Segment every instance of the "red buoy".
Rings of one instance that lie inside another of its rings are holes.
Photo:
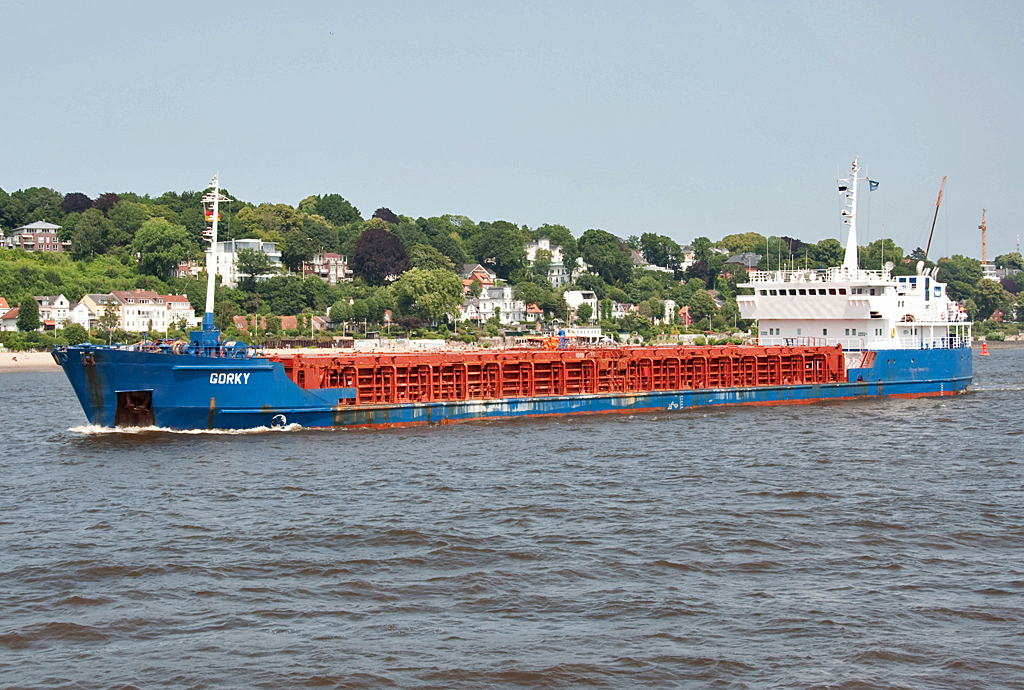
[[[987,343],[983,341],[982,346],[982,351],[979,356],[989,356],[990,353],[988,352],[987,347]]]

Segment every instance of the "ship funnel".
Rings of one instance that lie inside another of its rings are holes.
[[[922,275],[924,270],[924,266],[925,264],[923,260],[918,260],[916,268],[916,272],[918,275]]]

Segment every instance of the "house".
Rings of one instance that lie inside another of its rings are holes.
[[[542,237],[536,240],[526,243],[525,248],[528,263],[532,265],[536,259],[536,255],[537,251],[542,250],[548,251],[551,255],[551,263],[561,263],[563,260],[562,248],[558,245],[551,245],[549,237]]]
[[[18,309],[14,308],[9,310],[0,317],[0,331],[18,331],[16,322],[18,315]]]
[[[581,305],[585,303],[590,305],[592,312],[589,321],[596,321],[600,316],[598,300],[595,292],[585,290],[581,291],[570,291],[566,290],[563,294],[566,303],[574,313],[577,311]]]
[[[636,311],[636,306],[630,303],[625,303],[613,302],[611,316],[612,319],[619,319],[623,318],[630,313]]]
[[[39,316],[40,320],[43,324],[44,330],[55,330],[58,325],[62,325],[68,321],[69,315],[70,302],[63,294],[54,296],[33,296],[39,305]]]
[[[656,266],[656,265],[648,263],[641,253],[635,249],[630,249],[634,269],[663,272],[671,274],[675,274],[673,270],[665,267]]]
[[[335,285],[339,282],[351,282],[353,278],[353,272],[348,266],[346,257],[333,253],[322,252],[312,257],[311,261],[302,263],[301,270],[303,277],[316,276],[331,285]]]
[[[665,306],[664,317],[654,319],[654,324],[670,324],[674,323],[677,310],[677,305],[673,299],[664,299],[659,301]]]
[[[481,322],[494,317],[497,312],[501,325],[510,325],[525,322],[527,318],[527,305],[523,301],[515,299],[512,287],[508,286],[500,287],[483,287],[479,298],[467,296],[460,311],[462,320]]]
[[[95,329],[98,324],[98,319],[95,313],[88,306],[83,300],[78,302],[72,302],[69,307],[68,314],[68,322],[79,324],[88,331]]]
[[[678,324],[689,327],[688,326],[692,325],[693,321],[692,315],[690,313],[690,307],[685,305],[680,307],[678,311]]]
[[[4,246],[11,249],[19,248],[29,252],[52,252],[61,253],[70,249],[70,242],[63,242],[58,238],[57,233],[61,226],[41,221],[38,221],[16,228],[4,240]]]
[[[171,271],[172,277],[198,278],[201,271],[205,269],[205,264],[194,260],[188,260],[179,262],[178,266]]]
[[[460,275],[462,282],[465,295],[469,293],[473,282],[480,282],[482,287],[486,288],[493,286],[496,279],[496,274],[479,264],[465,264]]]
[[[248,333],[250,329],[250,322],[252,322],[253,330],[259,333],[266,333],[267,321],[267,315],[260,315],[258,324],[252,321],[252,316],[243,315],[233,317],[234,324],[240,331]],[[279,316],[281,323],[281,332],[289,330],[302,328],[305,333],[310,327],[308,317],[303,315],[301,324],[299,316]],[[312,318],[312,328],[314,332],[321,332],[327,330],[328,322],[326,318],[315,315]]]
[[[197,328],[201,325],[202,317],[197,317],[193,308],[187,296],[181,295],[161,295],[160,298],[166,307],[167,312],[164,318],[165,329],[172,328],[177,328],[184,321],[186,330],[190,328]]]
[[[91,293],[83,296],[79,303],[84,305],[90,314],[89,319],[89,323],[93,325],[93,328],[83,323],[81,324],[91,331],[99,321],[105,314],[108,308],[112,310],[117,311],[120,315],[120,309],[117,301],[112,294]]]
[[[0,297],[0,315],[4,314],[10,310],[10,306],[4,297]]]
[[[531,303],[527,305],[526,314],[526,322],[536,322],[542,320],[544,311],[535,303]]]
[[[116,302],[116,307],[119,311],[119,327],[126,331],[133,332],[155,332],[167,330],[167,309],[161,296],[156,291],[137,289],[132,291],[115,291],[111,293]]]
[[[215,268],[216,274],[222,276],[224,286],[236,288],[238,279],[243,276],[237,272],[237,253],[245,248],[264,252],[274,266],[276,273],[281,267],[281,253],[277,248],[275,242],[267,242],[257,239],[241,239],[221,242],[217,242],[217,252]],[[255,277],[258,280],[264,279],[273,274],[267,274]]]
[[[749,274],[756,272],[758,263],[762,260],[762,255],[751,252],[743,252],[730,257],[725,262],[724,266],[737,268],[741,267]]]

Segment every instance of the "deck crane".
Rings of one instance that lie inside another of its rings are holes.
[[[935,211],[928,240],[925,251],[925,255],[926,259],[930,251],[930,246],[942,198],[947,176],[943,176],[937,200],[935,206]]]

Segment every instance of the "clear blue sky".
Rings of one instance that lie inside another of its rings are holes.
[[[1024,3],[848,2],[778,3],[290,2],[60,2],[4,0],[0,188],[51,186],[61,191],[150,193],[201,188],[217,170],[229,191],[248,201],[297,204],[305,195],[339,192],[368,216],[380,205],[412,217],[459,213],[478,221],[503,219],[522,224],[562,223],[577,235],[595,226],[622,236],[652,231],[684,241],[755,230],[812,241],[839,236],[839,200],[834,178],[858,155],[881,188],[870,196],[869,240],[891,235],[906,251],[925,244],[940,180],[949,175],[932,254],[963,253],[979,257],[981,207],[988,208],[989,258],[1013,250],[1024,223],[1020,195],[1024,106]]]

